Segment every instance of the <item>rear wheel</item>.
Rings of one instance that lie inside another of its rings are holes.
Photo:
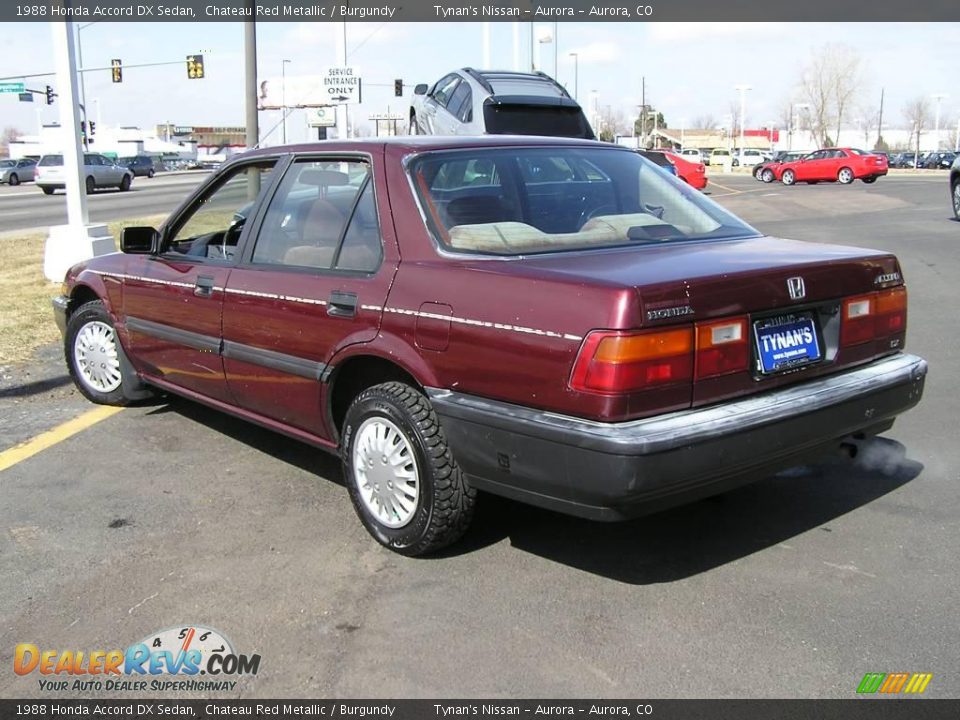
[[[131,186],[131,176],[125,174],[119,185],[119,190],[124,192],[129,190]]]
[[[753,169],[753,177],[758,181],[762,179],[762,175],[763,167],[759,166]]]
[[[837,177],[838,181],[842,184],[849,184],[853,182],[855,178],[853,171],[849,168],[844,167],[839,170]]]
[[[420,135],[415,113],[411,113],[409,125],[409,135]]]
[[[784,171],[781,177],[782,184],[789,186],[795,184],[796,180],[795,172],[789,169]]]
[[[466,530],[472,518],[476,495],[453,458],[437,416],[428,399],[415,388],[400,382],[388,382],[364,390],[352,403],[344,421],[341,450],[345,478],[353,505],[365,528],[379,543],[400,554],[414,556],[433,552],[458,540]]]
[[[960,178],[958,178],[953,181],[952,188],[952,201],[953,209],[956,219],[960,221]]]
[[[87,195],[93,194],[96,188],[96,184],[94,178],[90,176],[86,178],[85,185],[85,190]]]
[[[14,186],[19,185],[20,181],[17,175],[14,173],[9,176],[8,181],[9,185]]]
[[[862,182],[866,184],[871,184],[877,181],[877,176],[869,176],[867,177],[862,178]]]
[[[80,392],[91,401],[100,404],[124,406],[135,400],[148,397],[151,393],[142,386],[131,366],[116,335],[112,320],[100,300],[86,303],[75,310],[69,318],[65,340],[65,354],[70,373]]]
[[[148,170],[147,174],[146,174],[148,178],[153,178],[155,174],[155,170],[151,168],[151,169]]]
[[[771,183],[775,180],[775,176],[772,170],[768,168],[762,170],[761,179],[766,183]]]
[[[48,195],[52,195],[54,192],[54,188],[50,187],[44,187],[40,187],[44,194]]]

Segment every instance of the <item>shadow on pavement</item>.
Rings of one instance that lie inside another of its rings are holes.
[[[904,446],[889,438],[875,438],[863,442],[856,460],[830,456],[818,464],[793,468],[771,477],[724,494],[623,523],[600,523],[567,516],[482,493],[471,529],[460,542],[438,555],[447,558],[469,553],[508,539],[514,548],[597,575],[628,584],[667,583],[691,577],[765,549],[816,528],[829,532],[826,524],[893,491],[919,476],[924,465],[907,458]],[[173,399],[148,414],[174,412],[296,467],[343,485],[340,460],[331,454],[225,414],[185,400]]]
[[[68,385],[72,384],[72,379],[68,374],[59,376],[11,386],[4,387],[0,387],[0,399],[14,397],[27,397],[43,393]]]

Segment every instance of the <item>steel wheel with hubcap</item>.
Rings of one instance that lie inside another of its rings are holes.
[[[148,397],[153,394],[142,385],[130,365],[118,339],[111,318],[100,300],[86,303],[75,310],[69,317],[65,339],[65,354],[71,376],[81,393],[93,402],[111,405],[125,405],[132,401]]]
[[[14,186],[18,185],[20,181],[16,173],[12,173],[9,177],[8,182],[10,186]]]
[[[346,482],[352,503],[365,528],[379,543],[401,554],[415,556],[433,552],[459,539],[467,529],[472,518],[476,495],[453,458],[433,407],[423,393],[407,384],[393,381],[373,386],[361,392],[350,405],[343,423],[341,438],[341,454]]]
[[[784,185],[793,185],[796,181],[796,179],[794,171],[789,169],[784,171],[781,177],[781,180]]]
[[[839,170],[838,175],[838,181],[842,184],[848,184],[852,183],[855,177],[853,171],[849,168],[844,167]]]
[[[96,188],[95,179],[91,176],[86,178],[85,183],[85,190],[87,195],[93,194]]]
[[[952,190],[952,196],[953,210],[956,218],[960,221],[960,178],[953,183]]]
[[[766,183],[771,183],[775,180],[775,176],[772,170],[768,168],[762,170],[761,177],[762,181]]]

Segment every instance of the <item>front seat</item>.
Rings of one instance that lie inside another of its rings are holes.
[[[335,206],[324,198],[319,198],[314,201],[305,216],[300,229],[300,244],[287,250],[283,260],[284,264],[321,268],[327,268],[331,266],[344,223],[344,217]]]

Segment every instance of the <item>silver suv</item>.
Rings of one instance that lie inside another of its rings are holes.
[[[480,71],[468,67],[447,74],[432,86],[421,84],[415,87],[409,118],[410,134],[454,135],[510,134],[569,137],[594,139],[595,135],[580,106],[561,85],[544,73],[523,73],[507,71]]]
[[[115,187],[123,191],[129,190],[133,179],[133,174],[128,168],[118,165],[112,160],[102,155],[94,153],[84,153],[84,182],[86,193],[91,195],[97,188]],[[42,156],[36,168],[35,183],[45,194],[50,195],[57,189],[64,189],[66,181],[63,164],[63,157],[60,153]]]

